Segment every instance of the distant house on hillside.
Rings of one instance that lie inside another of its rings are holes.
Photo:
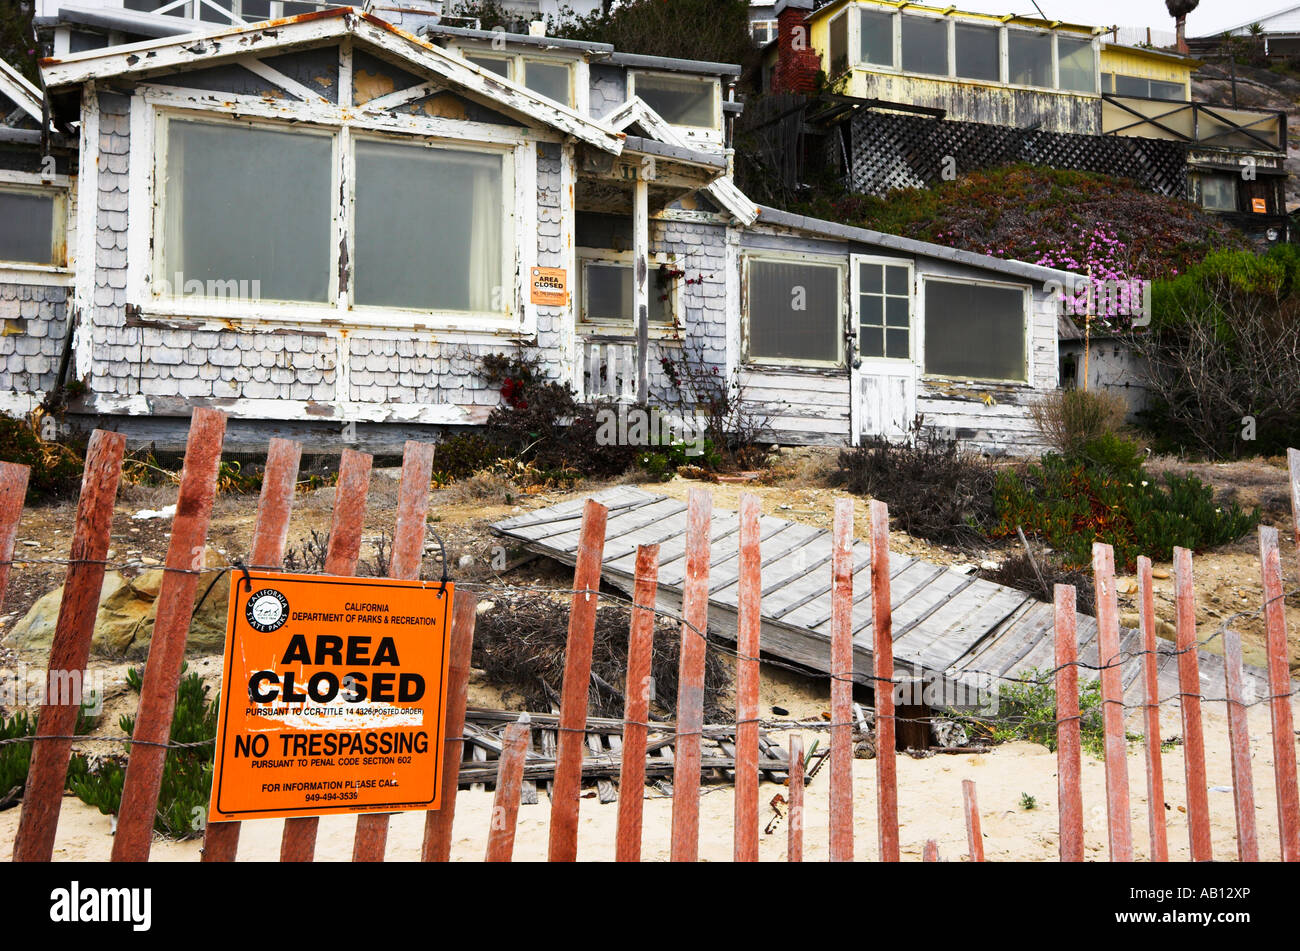
[[[1224,34],[1232,36],[1251,36],[1263,45],[1265,56],[1294,56],[1300,53],[1300,4],[1294,4],[1261,17],[1256,17],[1225,30],[1188,40],[1193,51],[1213,49],[1219,45]]]
[[[790,185],[804,172],[829,160],[857,191],[880,194],[897,187],[916,187],[938,181],[947,161],[957,172],[1013,160],[1127,176],[1162,194],[1184,196],[1268,241],[1287,236],[1285,197],[1286,114],[1191,103],[1191,75],[1198,61],[1175,52],[1118,44],[1102,28],[1020,16],[995,16],[890,0],[835,0],[814,10],[814,0],[776,0],[779,37],[765,49],[763,83],[773,100],[748,114],[747,127],[767,137]],[[834,94],[818,94],[818,76],[828,77]],[[807,109],[796,108],[799,96],[809,97]]]
[[[0,193],[39,209],[43,217],[0,215],[0,406],[25,413],[54,391],[66,396],[69,417],[174,446],[195,405],[218,406],[231,415],[228,445],[252,447],[276,432],[333,445],[345,430],[374,450],[483,423],[501,396],[480,370],[486,356],[530,352],[548,374],[590,400],[677,402],[683,396],[669,368],[684,361],[740,393],[780,443],[849,444],[871,435],[902,436],[916,415],[987,451],[1021,453],[1036,447],[1030,406],[1059,384],[1060,271],[798,216],[755,204],[731,181],[729,121],[741,107],[727,96],[739,67],[621,53],[606,45],[427,25],[418,37],[369,14],[344,9],[49,58],[42,62],[43,97],[26,88],[27,116],[48,107],[65,139],[59,169],[43,168],[40,130],[0,153]]]

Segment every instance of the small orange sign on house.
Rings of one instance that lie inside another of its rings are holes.
[[[283,816],[316,816],[344,812],[426,810],[438,807],[441,796],[441,765],[445,726],[449,615],[453,585],[428,582],[299,575],[265,572],[234,572],[232,582],[209,820],[214,822]]]
[[[1253,214],[1267,214],[1267,203],[1266,199],[1257,197],[1251,200]]]
[[[556,268],[532,267],[530,277],[530,299],[532,303],[543,306],[564,306],[568,304],[567,275],[566,269]]]

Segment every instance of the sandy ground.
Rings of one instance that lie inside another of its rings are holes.
[[[1055,861],[1058,851],[1056,756],[1043,746],[1020,742],[1001,746],[988,753],[898,760],[900,836],[903,860],[919,862],[926,839],[936,839],[942,861],[967,861],[968,850],[962,809],[961,782],[976,781],[987,861]],[[1222,861],[1236,859],[1234,803],[1225,718],[1207,710],[1205,724],[1214,856]],[[1251,711],[1252,757],[1260,858],[1277,861],[1279,853],[1268,713],[1259,706]],[[111,851],[110,819],[72,797],[64,797],[55,850],[55,860],[107,860]],[[731,858],[734,800],[731,786],[707,786],[701,801],[701,859],[726,862]],[[1087,859],[1107,859],[1105,765],[1085,752],[1081,776]],[[480,860],[484,854],[492,801],[491,792],[461,791],[457,801],[453,860]],[[1164,753],[1165,815],[1171,860],[1189,858],[1182,747]],[[854,818],[857,860],[877,858],[875,760],[854,761]],[[580,803],[579,859],[594,861],[612,860],[618,807],[589,798]],[[804,838],[805,860],[827,859],[829,767],[820,771],[807,788]],[[1132,830],[1137,858],[1149,857],[1145,761],[1141,742],[1131,745],[1128,758]],[[546,859],[550,804],[543,794],[538,804],[520,808],[515,854],[517,862]],[[644,806],[643,859],[667,860],[670,842],[671,800],[648,788]],[[238,860],[275,860],[278,854],[282,823],[276,819],[243,823]],[[391,820],[387,858],[393,861],[418,860],[423,826],[422,813],[405,813]],[[321,819],[316,856],[321,861],[349,861],[355,820],[347,816]],[[185,861],[198,859],[201,842],[155,840],[151,858],[156,861]],[[760,859],[776,862],[787,858],[787,826],[782,820],[772,834],[760,834]],[[19,809],[0,812],[0,861],[9,860]],[[760,787],[760,824],[765,827],[773,816],[770,800],[788,791],[782,786],[766,783]],[[1166,737],[1182,732],[1176,709],[1167,711],[1161,730]],[[1021,806],[1026,793],[1037,802],[1032,810]]]

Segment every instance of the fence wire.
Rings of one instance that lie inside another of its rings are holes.
[[[658,607],[639,606],[630,597],[597,589],[548,587],[491,582],[456,581],[448,576],[445,548],[439,538],[441,578],[462,589],[491,594],[594,596],[601,602],[651,614],[681,626],[682,631],[703,639],[706,649],[741,662],[755,662],[812,678],[843,682],[875,689],[887,684],[891,689],[914,681],[879,676],[870,670],[845,676],[834,672],[820,672],[769,656],[750,656],[692,624],[682,613]],[[1259,619],[1272,601],[1300,597],[1300,586],[1264,602],[1258,609],[1238,611],[1220,621],[1212,632],[1185,648],[1120,650],[1108,664],[1092,664],[1077,658],[1073,663],[1038,670],[1038,677],[1026,678],[975,668],[962,669],[962,677],[986,677],[993,683],[1033,686],[1054,685],[1056,675],[1069,667],[1098,674],[1153,654],[1166,659],[1201,649],[1223,638],[1240,621]],[[13,557],[0,561],[0,567],[61,566],[97,565],[112,570],[157,570],[195,575],[216,574],[195,606],[201,605],[215,585],[228,573],[251,570],[280,570],[275,566],[252,566],[241,562],[218,568],[179,568],[144,557],[128,560]],[[862,720],[842,721],[777,717],[738,720],[731,724],[709,725],[698,731],[677,731],[671,722],[619,719],[626,725],[639,725],[657,734],[675,737],[700,736],[731,736],[737,726],[755,723],[765,731],[830,731],[845,727],[861,730]],[[887,719],[908,723],[1011,726],[1028,723],[1043,727],[1087,720],[1089,713],[1047,721],[1028,715],[942,713],[928,716],[885,714],[873,708],[870,718],[876,722]],[[43,740],[146,745],[171,749],[188,749],[216,744],[216,737],[183,743],[138,741],[129,736],[33,735],[0,739],[0,747]],[[1101,701],[1136,710],[1194,698],[1204,703],[1234,703],[1244,709],[1294,697],[1294,689],[1281,694],[1269,694],[1247,701],[1178,691],[1156,701],[1126,704],[1121,700]],[[550,724],[536,728],[561,733],[569,728]],[[325,575],[321,570],[302,570],[294,574]],[[447,737],[448,742],[467,742],[469,736]]]

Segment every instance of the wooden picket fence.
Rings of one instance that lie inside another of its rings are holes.
[[[113,847],[113,861],[147,861],[183,657],[212,511],[226,419],[218,410],[198,409],[193,416]],[[549,860],[577,860],[583,751],[606,510],[590,499],[584,508],[572,595],[549,828]],[[711,500],[703,489],[689,493],[672,809],[671,859],[684,862],[698,859]],[[110,542],[110,527],[126,444],[123,435],[97,430],[90,439],[63,595],[49,661],[49,671],[85,671]],[[759,500],[746,494],[740,504],[734,860],[758,860],[759,668],[761,617]],[[853,787],[852,501],[838,499],[833,524],[829,854],[832,862],[854,859]],[[878,853],[885,862],[900,858],[887,507],[875,500],[870,506],[874,681],[878,685],[875,716]],[[1278,534],[1267,526],[1259,531],[1281,857],[1300,860],[1300,810]],[[1110,859],[1133,860],[1116,587],[1112,550],[1094,545]],[[47,698],[40,715],[13,854],[15,862],[51,860],[79,704]],[[1075,589],[1058,585],[1055,590],[1060,860],[1082,861],[1084,853]],[[1175,560],[1178,659],[1192,859],[1212,859],[1190,552],[1178,548]],[[626,683],[621,788],[632,791],[644,785],[659,546],[642,546],[637,552]],[[477,597],[463,587],[454,594],[441,808],[426,813],[421,854],[424,861],[450,860]],[[1151,561],[1142,557],[1138,568],[1144,662],[1146,771],[1152,859],[1167,861]],[[248,567],[281,568],[301,453],[300,444],[277,438],[270,443]],[[1259,859],[1239,638],[1229,629],[1225,636],[1227,704],[1239,860]],[[418,578],[423,552],[434,446],[408,441],[403,458],[390,576]],[[324,573],[351,576],[357,565],[372,461],[369,455],[343,450]],[[485,859],[508,862],[512,855],[530,725],[525,714],[505,732]],[[28,475],[26,467],[0,463],[0,599],[7,583]],[[803,859],[804,749],[796,733],[791,736],[786,851],[791,862]],[[618,802],[616,859],[641,859],[643,796],[621,795]],[[353,860],[382,861],[387,843],[388,814],[362,814],[357,817]],[[281,860],[311,861],[315,853],[317,818],[291,818],[284,823]],[[208,824],[202,861],[234,861],[240,822]],[[975,784],[963,782],[963,801],[970,861],[983,861],[984,849]],[[1300,545],[1300,451],[1289,452],[1297,549]],[[923,846],[924,861],[940,859],[932,839]]]

